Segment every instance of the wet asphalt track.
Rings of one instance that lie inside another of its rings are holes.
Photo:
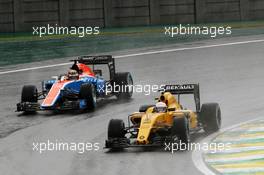
[[[192,152],[179,152],[172,154],[159,150],[130,149],[120,153],[109,152],[103,148],[107,130],[108,121],[112,118],[121,118],[126,120],[128,114],[138,110],[139,105],[152,103],[156,94],[145,96],[141,94],[135,94],[130,102],[122,103],[113,99],[108,101],[109,103],[100,104],[96,112],[56,114],[41,112],[35,116],[19,116],[15,111],[15,103],[19,100],[22,84],[38,84],[40,80],[46,79],[51,76],[63,73],[68,66],[64,66],[10,74],[0,75],[0,96],[1,100],[0,111],[0,133],[2,137],[0,141],[0,175],[9,175],[54,174],[58,175],[73,174],[88,175],[105,174],[109,175],[160,174],[200,174],[192,162]],[[151,84],[199,82],[201,91],[201,102],[218,102],[222,107],[223,127],[229,126],[258,117],[263,116],[264,108],[264,99],[263,95],[264,85],[264,42],[256,43],[182,51],[117,59],[117,71],[130,71],[133,75],[135,84]],[[66,142],[100,142],[100,150],[87,152],[80,154],[73,152],[46,152],[41,154],[32,151],[32,142],[49,140],[53,141],[58,140]],[[244,37],[201,42],[184,45],[164,46],[164,48],[189,47],[212,44],[258,39],[264,39],[263,35]],[[204,134],[197,134],[191,141],[198,141],[204,138]],[[18,66],[18,68],[37,65],[41,63],[32,63],[27,65]],[[133,53],[138,51],[126,51],[125,53]]]

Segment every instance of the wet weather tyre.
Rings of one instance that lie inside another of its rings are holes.
[[[171,130],[172,137],[173,136],[177,136],[178,139],[183,143],[188,144],[190,140],[189,123],[188,119],[185,117],[179,118],[175,117],[173,120],[173,124]]]
[[[26,85],[22,88],[21,101],[22,102],[37,102],[38,100],[38,92],[36,86],[32,85]]]
[[[133,80],[131,74],[128,72],[119,72],[115,74],[114,80],[113,84],[114,83],[115,92],[114,92],[117,98],[120,99],[130,99],[132,97],[133,91]]]
[[[81,85],[79,97],[81,99],[85,99],[87,103],[87,109],[90,110],[94,110],[96,107],[96,90],[94,85],[92,84],[84,84],[82,85]]]
[[[125,136],[125,125],[123,121],[124,120],[116,119],[111,119],[108,126],[108,139],[113,138],[124,138]]]
[[[203,126],[204,131],[209,134],[215,132],[217,132],[221,127],[221,112],[219,104],[215,103],[207,103],[202,105],[200,115],[200,119]]]

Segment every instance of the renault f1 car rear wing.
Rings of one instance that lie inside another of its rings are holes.
[[[110,79],[113,79],[115,75],[116,71],[115,70],[115,59],[111,56],[113,55],[100,55],[96,56],[80,56],[76,59],[72,60],[69,61],[74,61],[75,65],[76,63],[80,63],[88,65],[92,65],[94,71],[94,65],[100,65],[104,64],[108,65],[109,70],[110,74]]]
[[[170,92],[172,94],[178,95],[178,101],[180,101],[180,95],[185,94],[192,94],[194,95],[194,99],[196,107],[196,111],[199,112],[200,110],[200,97],[199,84],[184,84],[180,85],[165,85],[163,91],[166,92]]]

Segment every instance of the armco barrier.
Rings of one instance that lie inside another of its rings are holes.
[[[92,26],[109,27],[132,26],[158,25],[163,24],[196,23],[217,22],[253,20],[264,19],[264,0],[77,0],[0,0],[0,32],[11,32],[32,31],[32,26],[42,26],[48,24],[53,25],[57,24],[63,26]]]

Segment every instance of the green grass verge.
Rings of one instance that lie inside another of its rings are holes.
[[[104,52],[120,51],[120,50],[141,48],[146,47],[150,47],[163,45],[179,43],[195,41],[207,39],[211,39],[210,36],[194,35],[188,35],[182,36],[182,35],[172,38],[164,35],[164,26],[138,27],[114,28],[106,29],[102,29],[100,35],[81,38],[76,36],[56,35],[42,37],[34,36],[30,33],[0,34],[0,67],[8,65],[25,63],[50,59],[76,56],[90,54],[96,54]],[[206,26],[230,26],[233,28],[231,37],[238,36],[264,34],[264,21],[256,21],[252,22],[242,22],[206,24]],[[226,36],[220,36],[216,38],[225,37]]]

